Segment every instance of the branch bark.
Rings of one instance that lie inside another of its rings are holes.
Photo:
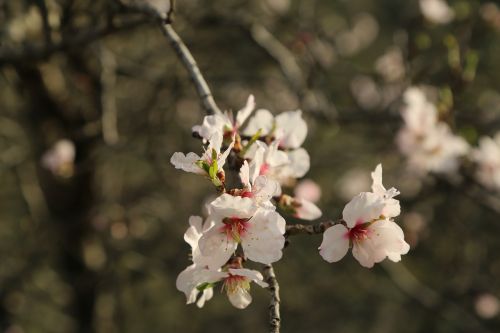
[[[325,230],[334,225],[344,223],[342,219],[335,221],[328,221],[320,222],[316,224],[291,224],[286,226],[285,238],[286,237],[302,234],[307,234],[311,235],[316,234],[321,234],[325,232]]]
[[[264,269],[264,274],[265,280],[269,285],[269,291],[271,295],[271,298],[269,306],[269,331],[272,333],[279,333],[281,325],[280,305],[281,299],[280,301],[279,285],[272,265],[266,265]]]

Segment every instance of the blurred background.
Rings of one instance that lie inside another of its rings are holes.
[[[412,249],[399,265],[387,262],[367,270],[349,255],[337,264],[327,264],[317,253],[322,236],[295,236],[275,268],[281,286],[283,332],[500,332],[499,301],[500,284],[499,197],[467,181],[458,182],[431,176],[418,178],[409,173],[395,143],[395,134],[402,125],[400,113],[402,92],[410,85],[433,86],[437,92],[441,118],[473,146],[481,135],[494,135],[500,126],[500,8],[495,1],[448,0],[449,7],[441,8],[432,1],[348,0],[341,1],[297,0],[219,1],[178,0],[174,26],[194,54],[221,108],[239,110],[250,93],[255,95],[258,107],[277,112],[301,108],[310,128],[305,147],[311,155],[311,170],[306,177],[321,185],[322,195],[319,204],[325,218],[340,218],[343,207],[356,193],[370,189],[370,173],[380,161],[384,166],[384,184],[398,188],[404,213],[397,219]],[[169,160],[174,151],[200,151],[200,141],[191,137],[191,126],[201,123],[204,113],[188,75],[154,22],[110,0],[1,0],[0,15],[0,331],[11,333],[44,332],[266,332],[269,295],[265,289],[252,287],[253,303],[244,311],[236,310],[219,291],[203,309],[185,305],[185,296],[175,288],[175,277],[190,263],[183,237],[190,214],[202,214],[203,204],[213,192],[209,182],[172,168]]]

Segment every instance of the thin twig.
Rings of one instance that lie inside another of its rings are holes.
[[[325,230],[334,225],[343,223],[343,220],[339,220],[335,221],[328,221],[320,222],[316,224],[291,224],[286,226],[286,230],[285,237],[301,234],[307,234],[311,235],[316,234],[321,234],[325,232]]]
[[[198,94],[202,102],[202,106],[207,114],[222,113],[218,106],[216,104],[210,89],[190,51],[176,32],[170,23],[164,23],[162,26],[162,31],[169,41],[171,45],[187,70],[195,86]]]
[[[281,325],[280,305],[281,299],[280,301],[279,285],[272,265],[266,265],[264,269],[264,274],[265,280],[269,285],[268,289],[269,289],[271,296],[269,307],[269,328],[271,333],[279,333]]]

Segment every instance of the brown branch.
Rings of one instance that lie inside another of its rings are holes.
[[[202,102],[202,106],[207,114],[222,113],[214,99],[210,89],[190,51],[176,32],[170,23],[164,23],[161,27],[163,33],[169,41],[172,47],[188,72],[196,88],[198,95]]]
[[[268,289],[271,295],[271,298],[269,306],[269,328],[271,333],[279,333],[281,325],[280,305],[281,299],[280,301],[279,285],[272,265],[266,265],[264,269],[264,276],[265,280],[269,285]]]
[[[328,221],[320,222],[316,224],[291,224],[286,226],[285,237],[302,234],[306,234],[310,235],[317,234],[321,234],[325,232],[325,230],[334,225],[344,223],[342,219],[335,221]]]

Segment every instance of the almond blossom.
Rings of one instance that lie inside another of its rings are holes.
[[[224,138],[230,138],[237,134],[240,127],[243,124],[253,111],[255,107],[254,95],[250,95],[247,100],[245,107],[238,111],[235,118],[232,112],[226,112],[213,115],[205,116],[202,125],[197,125],[192,128],[192,131],[199,134],[204,140],[208,140],[217,132],[223,133]]]
[[[479,142],[479,147],[472,151],[472,159],[477,165],[476,176],[479,182],[485,186],[492,189],[500,189],[500,132],[495,135],[495,138],[486,137],[482,137]]]
[[[302,111],[300,110],[284,112],[275,117],[274,117],[270,111],[263,109],[259,109],[249,121],[243,132],[246,135],[252,136],[260,130],[262,135],[267,136],[272,136],[274,139],[279,141],[279,147],[286,149],[295,149],[300,147],[303,143],[307,135],[307,125],[302,116]]]
[[[208,146],[201,157],[196,154],[191,152],[186,155],[180,152],[175,152],[172,156],[170,161],[177,169],[181,169],[187,172],[208,176],[216,186],[219,186],[224,178],[224,172],[223,167],[229,154],[231,151],[234,144],[234,139],[222,154],[221,151],[223,136],[221,132],[214,132],[210,138]]]
[[[429,101],[422,90],[415,87],[411,87],[404,93],[404,100],[406,104],[402,110],[402,115],[406,125],[400,130],[397,136],[397,143],[402,153],[408,157],[408,163],[410,168],[418,174],[422,175],[428,172],[447,174],[455,173],[459,166],[459,159],[467,153],[469,149],[467,142],[462,138],[453,134],[447,124],[438,121],[437,113],[437,109],[434,104]]]
[[[399,215],[400,211],[399,202],[392,197],[400,193],[394,188],[386,190],[382,183],[382,167],[379,163],[372,175],[373,181],[372,192],[362,192],[351,200],[345,207],[343,211],[343,224],[337,224],[327,229],[323,235],[323,241],[319,248],[321,256],[328,262],[336,262],[343,258],[351,246],[353,255],[363,266],[369,268],[388,257],[393,262],[401,261],[401,255],[409,252],[409,246],[405,241],[402,229],[390,218]]]
[[[272,263],[280,259],[285,241],[284,235],[286,222],[277,212],[267,209],[259,209],[251,198],[223,194],[211,203],[211,217],[215,224],[201,236],[199,243],[201,253],[210,258],[207,264],[209,268],[215,269],[225,264],[236,250],[239,243],[242,247],[245,257],[253,261],[268,264]]]
[[[247,197],[254,200],[259,207],[275,210],[275,206],[270,201],[272,197],[281,195],[281,188],[278,182],[264,175],[259,175],[260,167],[254,160],[250,164],[245,160],[239,174],[241,181],[244,187],[243,190],[239,191],[239,195],[243,197]]]
[[[309,220],[314,220],[319,218],[322,214],[321,210],[313,203],[310,201],[302,198],[296,197],[292,197],[288,195],[282,195],[279,200],[279,205],[284,211],[288,212],[293,216],[300,219]]]

